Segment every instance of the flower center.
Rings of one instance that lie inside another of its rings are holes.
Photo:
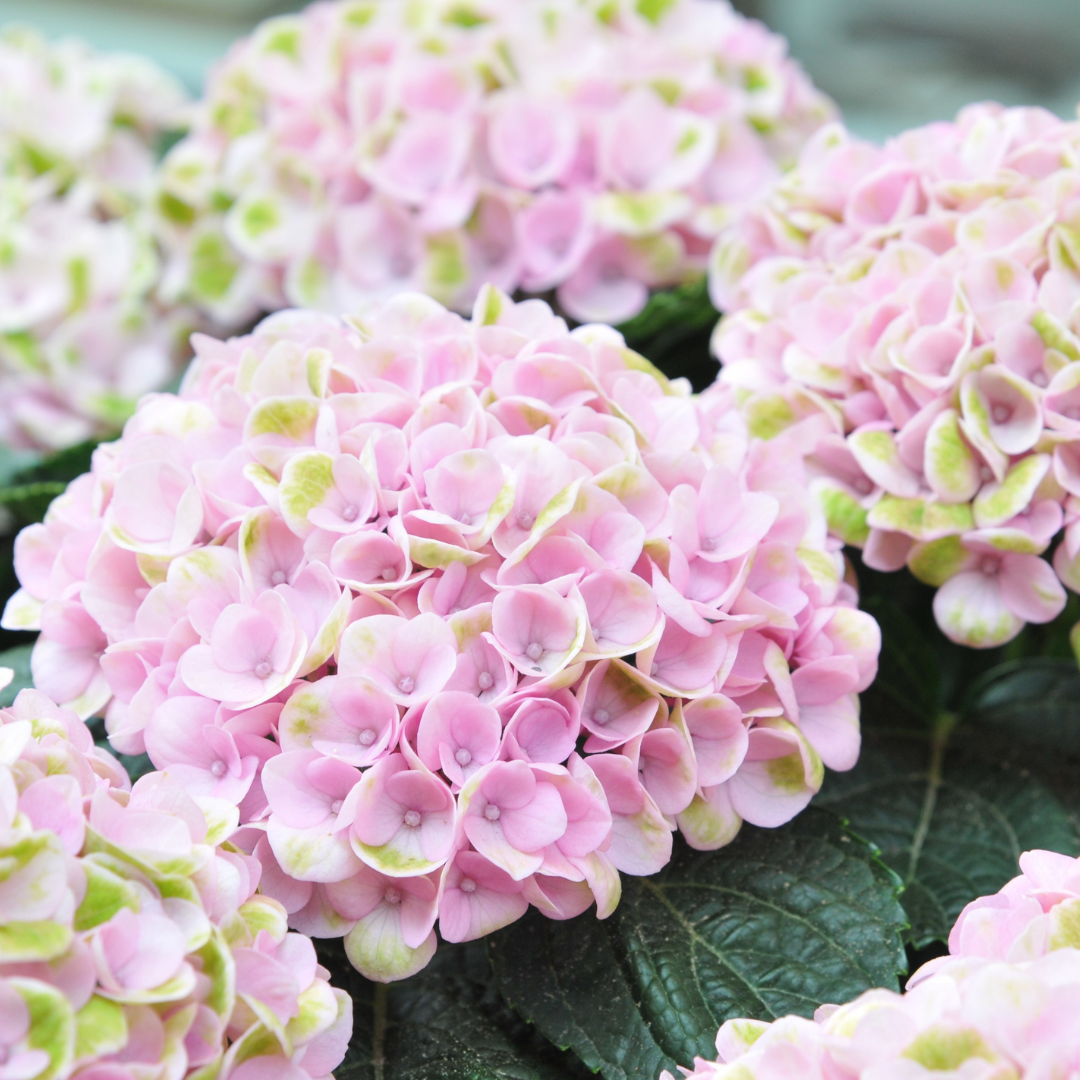
[[[287,574],[282,570],[278,569],[273,572],[270,577],[271,584],[275,586],[283,584],[287,581]]]
[[[1003,404],[993,405],[991,412],[992,417],[995,423],[1000,424],[1008,423],[1012,416],[1012,409]]]
[[[361,745],[368,746],[372,745],[376,739],[376,732],[372,729],[368,728],[360,732],[358,736],[358,741]]]
[[[494,684],[493,676],[488,671],[484,671],[479,673],[477,680],[479,686],[481,690],[486,690],[491,689]]]
[[[466,527],[472,526],[472,517],[467,513],[462,513],[458,519],[460,524]]]
[[[704,551],[713,551],[716,546],[716,540],[712,537],[703,537],[700,541],[700,549]]]
[[[415,810],[408,810],[403,817],[404,824],[412,828],[418,827],[421,821],[421,816],[419,812]]]
[[[534,662],[540,661],[544,651],[542,646],[536,642],[532,642],[527,647],[525,651],[527,657]]]
[[[391,886],[384,891],[384,899],[386,903],[393,905],[399,904],[401,900],[401,891],[395,887]]]
[[[979,563],[979,569],[985,576],[997,576],[1000,569],[1000,563],[998,559],[993,556],[987,556]]]
[[[459,884],[459,889],[463,892],[470,894],[476,891],[477,886],[474,880],[466,877],[461,880]]]
[[[517,522],[522,529],[531,529],[534,523],[535,519],[528,511],[522,510],[517,513]]]
[[[499,820],[501,813],[500,809],[496,805],[490,804],[486,806],[484,813],[484,817],[489,821],[493,822]]]
[[[855,481],[854,486],[858,492],[864,495],[868,494],[872,491],[873,487],[872,483],[865,477],[860,477]]]
[[[272,666],[268,661],[264,660],[255,666],[254,673],[257,678],[265,680],[274,672]]]
[[[342,519],[349,523],[356,521],[359,512],[357,507],[351,504],[344,507],[341,513]]]
[[[339,814],[342,808],[343,804],[343,800],[337,799],[332,802],[331,807],[331,812],[335,815]]]
[[[1046,374],[1042,371],[1038,371],[1033,374],[1032,379],[1033,384],[1041,388],[1045,388],[1048,384],[1048,380]]]
[[[604,708],[594,709],[593,718],[597,724],[604,725],[610,720],[610,713]]]
[[[213,761],[213,763],[210,770],[215,777],[222,777],[226,771],[226,766],[224,762],[220,760]]]
[[[457,763],[463,767],[468,765],[472,760],[471,752],[467,749],[463,747],[457,750],[454,756]]]
[[[650,674],[655,677],[659,672],[659,663],[653,662],[650,670]]]
[[[993,471],[987,466],[985,465],[980,468],[980,477],[982,481],[987,482],[993,479]]]
[[[382,579],[387,582],[395,580],[398,575],[396,569],[392,567],[385,567],[381,574]]]
[[[401,693],[410,694],[413,692],[415,685],[414,679],[410,676],[407,675],[400,678],[398,682],[398,688]]]

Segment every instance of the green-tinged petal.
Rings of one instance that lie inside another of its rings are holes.
[[[338,1016],[339,1008],[337,997],[328,982],[317,979],[298,998],[299,1013],[287,1025],[287,1033],[294,1046],[301,1046],[331,1027]]]
[[[895,436],[887,430],[872,430],[853,433],[847,440],[849,447],[862,469],[872,481],[890,494],[900,498],[913,498],[918,495],[920,485],[919,476],[901,460]]]
[[[135,886],[92,859],[88,858],[81,861],[85,872],[87,885],[85,896],[75,914],[74,925],[75,930],[81,932],[89,930],[108,921],[122,908],[128,908],[134,911],[139,911],[139,894]]]
[[[928,431],[924,451],[924,473],[930,486],[941,501],[951,503],[968,502],[974,497],[981,484],[980,467],[973,452],[961,433],[959,415],[954,409],[947,409],[936,418]]]
[[[824,512],[830,533],[849,545],[863,547],[869,535],[869,526],[867,522],[867,511],[858,498],[842,485],[827,478],[817,478],[810,483],[810,489]]]
[[[1015,516],[1027,507],[1050,467],[1051,457],[1045,454],[1034,454],[1017,462],[1008,472],[1002,481],[987,483],[973,502],[974,523],[981,528],[998,526]]]
[[[928,585],[940,586],[962,569],[971,556],[967,549],[963,547],[959,536],[948,536],[931,541],[914,545],[909,553],[907,564],[914,576]]]
[[[235,965],[231,951],[219,931],[215,927],[210,939],[196,954],[201,960],[201,972],[209,981],[210,985],[202,999],[203,1003],[225,1021],[231,1015],[235,1001]]]
[[[696,795],[690,806],[676,817],[680,831],[691,847],[705,851],[716,850],[732,842],[742,827],[743,820],[731,806],[725,784],[716,788],[708,789],[704,797],[700,794]]]
[[[313,450],[298,453],[290,458],[283,469],[278,492],[278,497],[281,514],[290,528],[299,535],[303,536],[314,530],[307,519],[309,511],[321,505],[334,484],[332,471],[333,459],[330,455]]]
[[[13,977],[8,980],[8,985],[22,997],[28,1008],[30,1016],[30,1029],[26,1041],[30,1049],[41,1050],[49,1055],[49,1066],[35,1076],[32,1080],[52,1080],[68,1076],[74,1056],[76,1033],[75,1017],[66,996],[51,985],[32,979]]]
[[[122,1006],[117,1003],[96,995],[75,1015],[76,1032],[75,1055],[77,1059],[97,1058],[116,1053],[126,1045],[128,1038],[128,1027]]]
[[[407,946],[401,938],[397,913],[388,911],[388,905],[380,905],[375,911],[357,923],[344,939],[345,952],[351,963],[364,977],[376,982],[391,982],[403,979],[425,968],[436,951],[436,938],[433,931],[416,950]]]
[[[920,1033],[903,1051],[903,1056],[912,1060],[932,1072],[950,1072],[957,1069],[972,1058],[978,1058],[988,1061],[994,1061],[998,1058],[975,1029],[969,1028],[960,1028],[953,1025],[937,1025]]]
[[[53,960],[66,952],[73,938],[72,930],[63,924],[49,920],[30,922],[11,921],[0,925],[0,963],[16,963]]]
[[[622,235],[637,237],[645,237],[674,224],[688,215],[693,209],[692,200],[682,192],[610,192],[599,196],[593,203],[594,218],[601,227]]]
[[[871,527],[905,534],[917,540],[928,540],[969,531],[973,526],[972,508],[966,504],[945,504],[933,502],[921,498],[911,499],[900,499],[886,495],[870,510],[867,520]]]

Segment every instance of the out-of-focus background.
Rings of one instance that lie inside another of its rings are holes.
[[[1040,104],[1071,117],[1080,94],[1080,5],[1076,0],[737,0],[737,6],[789,37],[793,54],[800,58],[816,82],[839,102],[851,127],[860,134],[878,139],[918,123],[950,117],[965,103],[990,98],[1009,104]],[[77,35],[100,47],[136,51],[156,59],[196,90],[208,66],[238,37],[263,17],[304,6],[294,0],[0,0],[0,23],[22,22],[53,36]]]

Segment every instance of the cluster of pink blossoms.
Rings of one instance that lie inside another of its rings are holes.
[[[348,314],[389,293],[420,290],[459,311],[468,311],[482,283],[539,294],[557,288],[561,307],[576,320],[617,324],[641,310],[651,288],[669,286],[704,272],[709,246],[734,209],[747,203],[792,160],[806,137],[832,115],[833,109],[787,56],[784,41],[734,12],[725,0],[436,0],[400,3],[337,0],[268,21],[235,47],[211,79],[191,135],[170,152],[160,175],[159,219],[171,257],[167,294],[197,303],[225,326],[238,326],[259,312],[297,305]]]
[[[185,314],[165,312],[153,299],[160,265],[146,208],[153,186],[157,138],[176,123],[183,96],[175,82],[148,62],[126,56],[99,56],[74,43],[48,44],[27,31],[0,33],[0,391],[0,444],[25,448],[60,448],[119,429],[142,394],[169,382],[180,348]]]
[[[715,301],[730,312],[713,338],[724,383],[737,391],[753,430],[764,434],[812,411],[830,417],[833,429],[820,443],[810,466],[834,535],[863,548],[866,564],[885,571],[908,566],[918,578],[940,588],[933,604],[938,623],[951,639],[982,648],[1003,644],[1029,622],[1049,622],[1063,609],[1067,587],[1080,588],[1080,126],[1039,110],[980,105],[963,110],[955,122],[933,124],[897,137],[880,148],[854,140],[837,127],[824,128],[806,148],[799,165],[759,208],[722,238],[714,252],[711,282]],[[1066,532],[1049,565],[1042,557],[1064,525]]]
[[[434,921],[447,941],[474,939],[521,916],[530,903],[554,918],[612,910],[620,894],[619,871],[648,875],[667,863],[676,826],[700,849],[729,843],[743,821],[776,827],[804,808],[829,768],[850,769],[859,752],[858,696],[877,672],[878,625],[859,610],[838,549],[808,494],[797,440],[752,441],[720,393],[695,401],[685,383],[670,383],[606,326],[567,327],[541,300],[516,304],[488,285],[470,322],[418,293],[390,299],[363,322],[303,311],[272,315],[250,336],[225,342],[195,337],[197,357],[178,395],[148,395],[116,444],[99,446],[92,467],[15,546],[21,589],[7,605],[4,626],[42,629],[33,654],[34,684],[87,716],[104,707],[113,747],[141,752],[189,791],[238,805],[249,847],[264,863],[264,887],[288,908],[293,926],[314,936],[344,935],[351,960],[372,979],[400,978],[425,965],[435,948]]]
[[[813,1020],[787,1016],[770,1024],[753,1020],[728,1020],[717,1035],[718,1062],[695,1061],[694,1070],[682,1069],[689,1080],[921,1080],[945,1076],[959,1080],[1065,1080],[1080,1074],[1080,860],[1046,851],[1032,851],[1020,857],[1021,875],[996,894],[968,904],[949,937],[950,955],[930,962],[913,975],[903,995],[880,989],[870,991],[845,1006],[821,1006]],[[661,1080],[674,1080],[666,1071]]]
[[[331,988],[309,938],[288,931],[286,911],[279,902],[257,892],[261,863],[229,843],[240,816],[228,800],[186,793],[174,778],[156,772],[132,784],[120,763],[94,745],[88,728],[73,712],[58,707],[38,691],[24,690],[0,718],[0,1073],[5,1080],[141,1080],[152,1076],[194,1080],[326,1080],[345,1055],[352,1029],[352,1004],[345,992]]]

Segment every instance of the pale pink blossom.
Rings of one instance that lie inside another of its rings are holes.
[[[833,114],[833,107],[786,55],[784,42],[715,0],[680,0],[652,10],[631,3],[483,3],[468,21],[387,6],[357,19],[348,4],[331,0],[298,15],[268,22],[235,46],[212,78],[189,135],[167,154],[158,176],[157,231],[169,254],[162,290],[170,300],[190,299],[220,324],[239,326],[258,312],[294,305],[345,313],[407,290],[425,291],[456,310],[468,310],[484,282],[512,292],[557,290],[560,306],[578,320],[617,323],[638,313],[653,289],[675,285],[703,272],[708,244],[722,226],[782,172],[800,145]]]
[[[172,773],[149,773],[132,786],[121,764],[94,744],[89,730],[72,711],[58,707],[37,690],[22,690],[11,709],[0,711],[0,859],[8,867],[0,887],[0,922],[7,942],[0,968],[0,1078],[26,1080],[45,1074],[123,1080],[167,1072],[170,1076],[244,1075],[232,1066],[253,1046],[275,1050],[256,1057],[266,1068],[247,1075],[322,1080],[343,1060],[352,1029],[351,1000],[330,985],[309,938],[287,931],[287,908],[259,889],[264,870],[259,859],[244,852],[236,811],[227,799],[200,791],[192,796]],[[98,1019],[91,1039],[75,1023],[89,1008]]]
[[[769,828],[790,820],[822,785],[823,767],[851,768],[859,754],[858,695],[874,678],[881,639],[875,622],[858,611],[840,552],[807,488],[804,440],[752,438],[741,413],[717,391],[697,399],[633,354],[609,327],[569,328],[538,300],[518,304],[487,286],[468,321],[419,293],[395,297],[348,321],[310,312],[279,312],[241,340],[194,339],[198,356],[178,394],[147,397],[116,444],[98,449],[91,469],[16,543],[21,589],[8,607],[7,626],[40,627],[33,668],[75,710],[104,711],[111,744],[129,753],[146,751],[159,771],[137,782],[126,804],[49,768],[10,808],[55,831],[60,850],[75,850],[86,827],[149,865],[197,874],[213,911],[243,891],[249,870],[220,859],[204,874],[201,860],[217,830],[238,829],[235,846],[260,865],[264,889],[299,933],[346,938],[347,953],[368,978],[401,979],[429,961],[437,922],[454,941],[483,936],[535,907],[551,918],[611,914],[621,895],[620,873],[653,874],[670,860],[674,828],[700,849],[729,843],[744,819]],[[469,106],[436,70],[407,92]],[[649,185],[647,146],[617,164]],[[1057,521],[1043,511],[1011,530],[1042,537]],[[246,969],[282,987],[272,962],[244,954]],[[142,484],[159,487],[140,517]]]
[[[6,342],[0,358],[0,380],[6,405],[0,420],[0,443],[13,448],[52,451],[113,433],[133,410],[139,397],[169,382],[181,357],[184,329],[192,327],[192,313],[158,302],[159,254],[147,220],[153,192],[158,138],[183,125],[184,93],[172,78],[148,61],[131,56],[100,54],[75,41],[48,42],[26,29],[8,29],[0,38],[0,164],[5,222],[5,256],[0,273],[0,321]]]
[[[952,640],[978,648],[1000,647],[1028,624],[1051,622],[1065,606],[1065,589],[1080,586],[1075,545],[1068,541],[1044,559],[1064,523],[1077,483],[1080,404],[1075,363],[1080,354],[1074,306],[1080,291],[1069,247],[1077,179],[1072,157],[1080,127],[1041,110],[979,104],[964,108],[954,121],[908,131],[878,147],[856,139],[836,124],[824,128],[809,140],[794,171],[776,183],[761,203],[723,231],[711,254],[712,299],[728,313],[714,333],[713,346],[723,365],[716,392],[727,401],[734,392],[749,425],[803,432],[815,444],[808,457],[814,492],[835,538],[863,549],[863,562],[881,572],[906,568],[938,591],[933,608],[940,627]],[[847,755],[838,742],[835,761]]]

